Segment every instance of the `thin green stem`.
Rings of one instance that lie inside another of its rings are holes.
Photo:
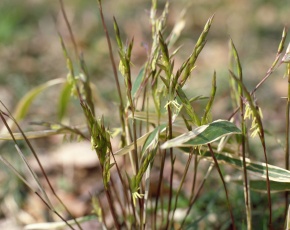
[[[134,149],[133,153],[134,158],[134,162],[136,169],[135,167],[136,173],[137,173],[139,169],[139,161],[138,156],[137,139],[137,130],[136,121],[134,117],[134,113],[133,110],[134,110],[136,109],[132,109],[132,115],[133,119],[132,118],[133,132],[133,137]]]
[[[171,205],[172,201],[173,189],[173,181],[174,163],[175,159],[173,155],[173,148],[171,148],[169,149],[170,155],[171,171],[170,172],[170,184],[168,202],[168,207],[167,212],[166,225],[165,229],[168,229],[170,220]],[[168,140],[172,139],[172,114],[171,109],[169,104],[169,102],[167,106],[168,116]]]
[[[244,190],[245,204],[247,223],[247,229],[250,230],[252,229],[251,211],[250,198],[249,187],[246,164],[246,141],[247,133],[244,115],[245,110],[244,108],[244,104],[243,100],[244,96],[243,90],[241,85],[238,85],[238,94],[240,101],[239,99],[241,122],[242,131],[241,142],[242,140],[241,146],[242,150],[243,170],[243,182]],[[233,58],[234,58],[237,65],[237,73],[240,81],[243,82],[243,73],[241,64],[239,56],[236,48],[232,40],[231,39],[231,43]],[[230,78],[233,80],[235,79]]]
[[[252,225],[251,206],[250,195],[249,182],[247,174],[246,161],[246,135],[247,135],[246,131],[246,127],[244,117],[244,108],[242,96],[243,95],[241,92],[240,104],[241,116],[242,136],[241,135],[242,142],[242,146],[241,144],[242,150],[243,170],[243,181],[244,191],[246,210],[247,225],[247,229],[250,230],[252,229]]]

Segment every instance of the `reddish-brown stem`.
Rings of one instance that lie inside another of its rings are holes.
[[[218,162],[216,158],[213,150],[210,144],[208,144],[208,147],[209,149],[213,159],[216,167],[217,169],[223,184],[226,196],[227,201],[227,205],[229,210],[232,223],[232,229],[234,230],[236,229],[235,224],[234,218],[231,206],[229,199],[228,192],[223,176],[219,166]]]

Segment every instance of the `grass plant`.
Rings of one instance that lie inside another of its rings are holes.
[[[214,20],[214,15],[209,17],[188,57],[180,65],[176,64],[175,58],[182,47],[176,48],[175,43],[181,33],[181,27],[175,27],[170,33],[166,27],[170,2],[166,1],[162,12],[157,11],[157,0],[151,0],[150,19],[152,31],[150,47],[147,51],[147,59],[141,67],[135,67],[132,62],[132,51],[134,47],[134,38],[122,39],[122,27],[118,25],[118,18],[113,20],[115,37],[110,36],[105,19],[101,0],[97,1],[112,66],[114,79],[119,100],[115,109],[119,119],[119,126],[112,128],[106,118],[97,116],[98,105],[95,101],[94,82],[84,58],[77,45],[73,30],[67,18],[64,3],[60,0],[60,6],[74,49],[71,55],[61,31],[58,32],[62,49],[67,65],[67,79],[57,79],[51,80],[31,90],[18,104],[14,112],[10,113],[3,103],[0,116],[4,125],[0,139],[13,141],[16,151],[27,168],[26,174],[15,168],[11,162],[1,155],[0,161],[5,165],[40,198],[50,211],[58,216],[63,222],[35,224],[27,225],[25,229],[59,229],[67,227],[71,229],[84,229],[82,223],[93,219],[98,221],[104,229],[199,229],[203,227],[207,229],[255,229],[262,226],[253,219],[267,220],[266,229],[284,228],[289,225],[289,196],[290,182],[289,159],[289,124],[290,88],[288,87],[287,103],[285,119],[286,126],[285,137],[285,169],[271,164],[267,144],[267,133],[271,131],[264,126],[263,115],[266,111],[259,107],[255,93],[281,64],[287,66],[285,75],[290,79],[290,67],[288,58],[289,52],[281,59],[287,34],[286,27],[282,32],[282,37],[273,63],[262,79],[253,90],[248,89],[243,77],[243,68],[239,54],[232,40],[230,40],[231,58],[229,70],[229,89],[232,101],[232,116],[213,118],[211,112],[217,96],[218,78],[216,71],[212,71],[211,87],[202,95],[189,96],[185,87],[196,67],[196,63],[209,38],[210,29]],[[99,162],[102,181],[95,181],[103,184],[103,194],[92,194],[92,215],[79,218],[74,217],[54,189],[31,142],[31,139],[61,134],[75,135],[80,141],[90,142]],[[24,132],[19,123],[26,115],[31,104],[39,94],[49,88],[59,84],[63,85],[58,107],[59,123],[42,123],[46,130],[34,132]],[[80,111],[85,122],[82,126],[69,125],[62,122],[67,113],[70,98],[76,98],[80,105]],[[19,145],[19,139],[22,139],[36,160],[41,170],[41,174],[49,188],[49,194],[39,176],[33,171]],[[256,215],[253,203],[256,192],[266,193],[267,206],[263,207],[267,212]],[[278,209],[285,209],[284,216],[276,217],[277,208],[273,209],[273,193],[284,194],[285,204]],[[263,161],[256,160],[252,153],[252,141],[258,138],[262,151]],[[223,207],[220,221],[216,225],[210,222],[210,215],[219,204]],[[215,195],[205,189],[207,183],[212,176],[219,189]],[[245,195],[233,197],[232,185]],[[139,74],[135,77],[131,68],[139,68]],[[113,148],[112,141],[118,141],[119,150]],[[117,48],[112,46],[111,39],[116,39]],[[28,175],[32,177],[36,186],[27,179]],[[56,204],[61,204],[62,209],[55,208]],[[182,164],[182,174],[177,173]],[[218,179],[214,174],[215,169],[218,173]],[[198,104],[203,109],[196,109]],[[282,219],[283,223],[277,221]]]

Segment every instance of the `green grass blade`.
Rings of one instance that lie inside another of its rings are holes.
[[[29,139],[34,139],[46,137],[61,134],[75,134],[80,136],[84,138],[84,136],[83,132],[87,132],[87,128],[85,127],[80,126],[79,128],[59,126],[59,128],[55,129],[50,129],[38,131],[34,131],[24,132],[26,138]],[[0,134],[0,140],[14,140],[12,139],[19,140],[23,140],[25,139],[22,134],[23,133],[16,132],[11,134],[13,134],[13,138],[9,133],[6,133]]]
[[[165,124],[164,124],[160,126],[155,128],[149,135],[146,140],[142,148],[142,155],[143,155],[145,151],[149,149],[150,147],[154,146],[156,146],[156,143],[158,143],[159,137],[159,133],[164,131],[167,125]],[[154,148],[156,147],[152,147]]]
[[[36,87],[31,90],[21,99],[17,105],[15,110],[13,114],[16,120],[18,120],[18,121],[24,118],[26,115],[30,106],[36,97],[42,92],[50,87],[60,84],[64,83],[67,80],[62,78],[58,78],[49,81]]]
[[[63,87],[61,91],[58,103],[58,110],[57,112],[59,121],[60,120],[62,120],[66,112],[67,108],[71,95],[71,90],[72,86],[71,84],[67,82]]]
[[[137,93],[141,86],[143,79],[145,71],[145,69],[146,68],[142,67],[136,79],[133,84],[131,94],[132,98],[134,99]]]
[[[204,116],[203,116],[201,124],[205,124],[205,123],[209,122],[209,118],[210,112],[212,108],[216,92],[217,87],[216,84],[216,72],[214,71],[212,82],[212,86],[211,95],[209,100],[206,106]]]
[[[284,182],[270,181],[271,189],[271,193],[275,193],[280,192],[290,191],[290,182]],[[267,192],[267,184],[265,180],[251,180],[250,183],[250,189],[259,192]],[[238,184],[243,185],[243,181],[241,180],[230,180],[230,182],[234,182]]]
[[[27,139],[33,139],[46,137],[62,133],[56,130],[43,130],[41,131],[35,131],[25,132]],[[11,135],[7,133],[5,134],[0,134],[0,140],[12,140],[14,139],[10,136]],[[15,139],[18,140],[23,140],[24,138],[21,133],[13,133]]]
[[[178,147],[195,146],[208,144],[213,142],[225,136],[233,134],[240,134],[241,132],[234,124],[228,121],[224,120],[218,120],[206,125],[204,125],[197,128],[187,133],[181,135],[175,138],[164,143],[161,147],[165,149],[174,147]]]
[[[133,150],[134,150],[134,143],[132,143],[128,145],[114,153],[114,155],[118,155],[121,156],[126,154]],[[136,142],[137,142],[137,147],[138,147],[142,146],[145,142],[148,136],[149,136],[151,132],[147,132],[149,133],[144,134],[142,137],[138,138]]]
[[[200,120],[196,113],[195,112],[192,106],[190,101],[187,97],[186,95],[182,89],[180,85],[178,85],[176,90],[178,97],[181,101],[182,102],[182,106],[185,107],[186,111],[190,118],[192,123],[198,126],[200,125]]]
[[[174,27],[170,35],[169,41],[168,43],[168,47],[171,48],[176,42],[180,36],[182,31],[184,28],[186,23],[185,18],[186,10],[182,10],[182,11],[178,20],[174,26]]]
[[[143,146],[142,149],[142,153],[143,153],[151,146],[155,143],[157,134],[157,138],[160,130],[161,132],[165,130],[166,124],[164,124],[145,134],[141,137],[137,139],[137,147]],[[134,143],[132,143],[128,145],[114,153],[114,155],[124,155],[128,153],[134,149]]]
[[[278,182],[289,183],[290,181],[290,171],[287,170],[273,165],[267,164],[268,165],[269,175],[269,180]],[[253,161],[248,158],[246,158],[246,165],[247,171],[253,175],[257,176],[260,178],[266,179],[266,170],[267,168],[265,163]],[[242,170],[243,161],[241,157],[238,157],[231,154],[225,153],[219,153],[215,152],[216,159],[220,162],[222,162],[232,166],[240,170]],[[206,151],[203,155],[206,159],[212,161],[211,153]]]

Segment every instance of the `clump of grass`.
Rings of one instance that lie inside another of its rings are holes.
[[[112,47],[103,13],[101,0],[98,1],[99,10],[108,45],[116,86],[119,97],[119,107],[115,108],[119,115],[119,132],[114,136],[102,117],[97,117],[95,111],[98,107],[94,101],[91,78],[83,57],[78,51],[72,29],[67,19],[64,6],[60,0],[62,12],[73,42],[75,59],[70,56],[60,31],[59,35],[68,71],[67,79],[57,80],[45,84],[29,92],[20,103],[13,116],[6,108],[0,111],[0,117],[9,132],[9,136],[2,134],[1,139],[12,139],[18,152],[39,187],[33,187],[4,157],[0,158],[46,205],[54,213],[71,229],[82,228],[81,221],[87,221],[87,217],[77,219],[70,215],[73,221],[67,221],[60,212],[56,210],[39,179],[27,162],[19,147],[17,139],[24,139],[39,165],[53,195],[62,205],[67,213],[70,213],[53,188],[29,140],[28,139],[63,133],[75,135],[84,141],[89,141],[98,158],[101,170],[105,199],[97,195],[92,195],[93,216],[88,217],[98,219],[104,229],[178,229],[196,227],[203,218],[194,216],[194,209],[201,196],[208,192],[203,189],[214,168],[217,170],[225,196],[224,203],[228,211],[228,221],[224,226],[233,229],[241,228],[245,222],[247,229],[253,229],[251,191],[256,190],[267,193],[268,207],[268,229],[273,228],[272,192],[285,192],[285,226],[289,224],[286,215],[288,208],[288,194],[290,178],[288,144],[289,122],[286,122],[287,126],[286,134],[285,169],[269,164],[266,142],[265,129],[263,124],[262,111],[254,97],[256,91],[273,72],[279,63],[286,37],[286,29],[283,30],[282,37],[275,59],[262,81],[251,92],[244,84],[241,61],[233,41],[231,41],[232,65],[229,70],[233,109],[233,113],[230,118],[222,117],[214,120],[211,115],[212,108],[215,104],[217,81],[216,73],[213,69],[211,89],[203,95],[196,95],[192,98],[188,97],[184,87],[195,68],[195,64],[206,43],[215,16],[210,16],[188,58],[184,60],[180,66],[176,66],[174,59],[180,49],[172,50],[174,44],[181,32],[174,28],[169,36],[165,35],[169,1],[165,4],[163,12],[157,16],[157,0],[152,0],[150,15],[152,31],[152,42],[146,62],[140,69],[138,76],[134,79],[132,75],[132,51],[134,47],[134,39],[130,39],[128,43],[123,42],[121,29],[114,17],[114,27],[118,50]],[[23,118],[29,106],[36,96],[45,89],[56,84],[65,84],[61,94],[59,110],[60,123],[56,124],[47,123],[50,129],[41,132],[24,133],[16,121]],[[79,101],[86,124],[85,127],[76,127],[62,124],[61,120],[65,114],[70,95],[76,97]],[[255,161],[249,153],[250,139],[258,135],[263,151],[264,162]],[[232,192],[227,187],[234,183],[241,184],[240,189],[244,191],[244,197],[237,198],[243,200],[244,208],[237,207],[231,196]],[[240,170],[241,179],[234,179],[226,174],[224,165]],[[194,109],[194,104],[199,104],[202,99],[207,101],[202,113]],[[114,150],[111,143],[113,138],[120,142],[120,149]],[[185,165],[181,175],[177,175],[177,163]],[[117,65],[124,82],[124,87],[119,83]],[[286,120],[289,120],[289,96],[288,94]],[[201,160],[210,161],[205,170]],[[280,63],[288,62],[287,53]],[[13,133],[15,124],[20,133]],[[186,191],[186,185],[190,183],[191,190]],[[287,63],[287,75],[289,78],[290,68]],[[245,219],[240,220],[241,213],[245,213]],[[119,66],[114,62],[118,54]],[[155,172],[156,182],[151,180]],[[157,187],[155,193],[152,192],[153,186]],[[33,229],[32,225],[26,229]],[[255,175],[254,180],[250,175]],[[251,121],[249,126],[247,119]]]

